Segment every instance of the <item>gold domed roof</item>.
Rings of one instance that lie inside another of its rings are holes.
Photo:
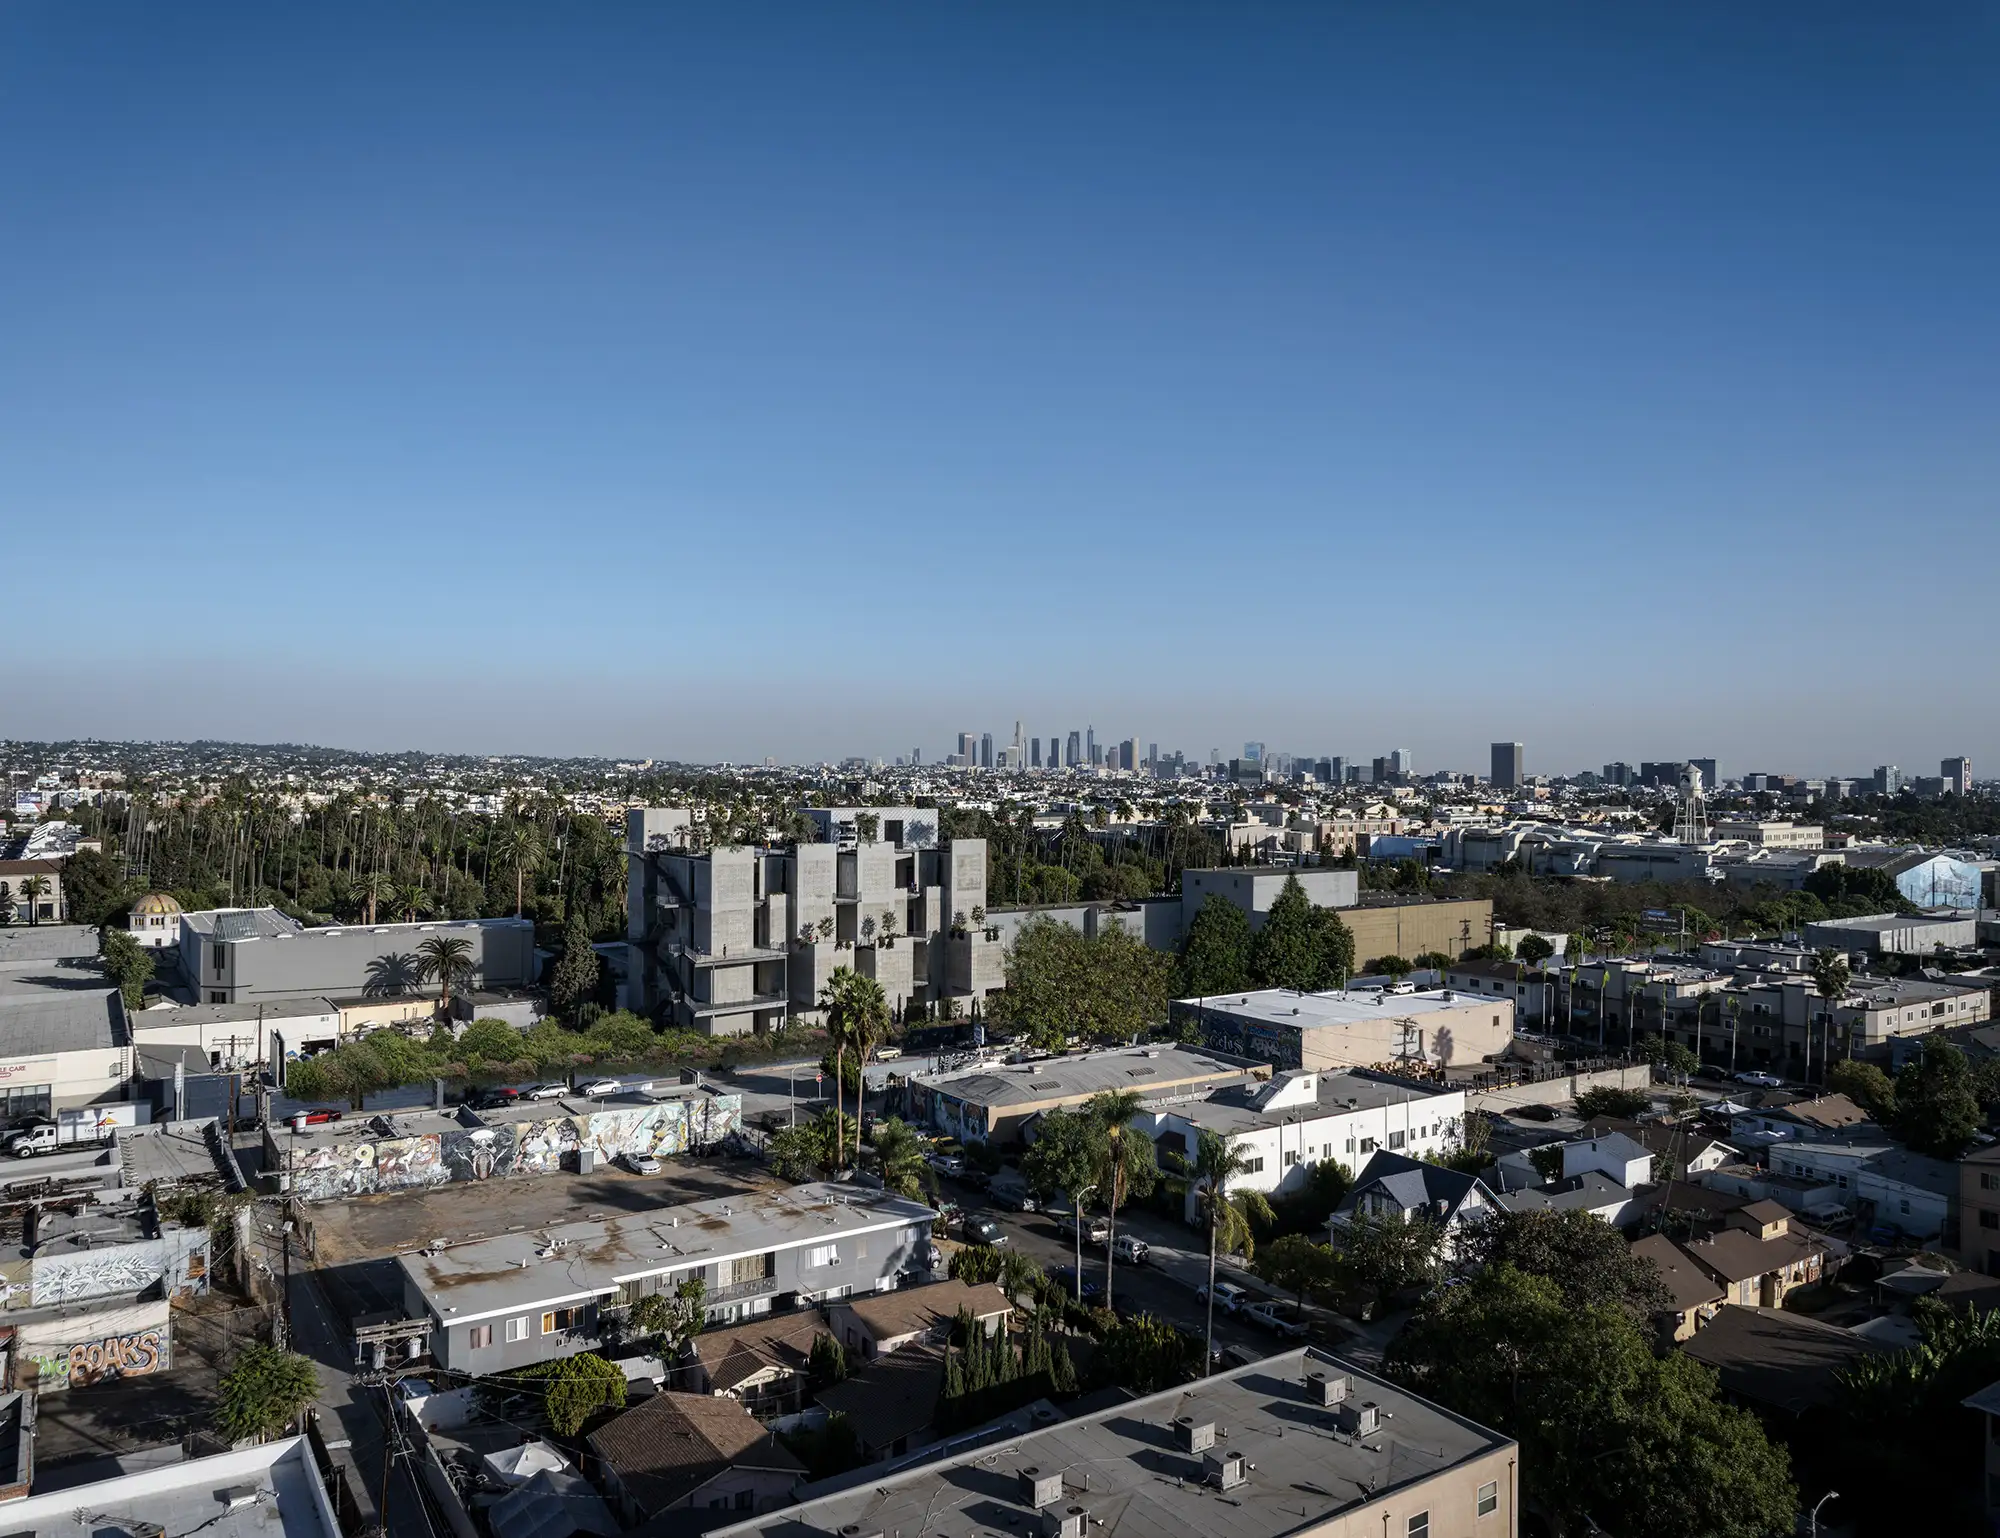
[[[180,914],[183,910],[177,900],[169,894],[156,892],[147,894],[136,902],[131,911],[135,916],[168,916]]]

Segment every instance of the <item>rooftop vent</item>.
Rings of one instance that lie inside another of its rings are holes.
[[[1211,1449],[1203,1456],[1204,1481],[1224,1491],[1235,1489],[1247,1481],[1247,1465],[1244,1456],[1234,1449]]]
[[[232,1511],[239,1510],[254,1504],[258,1500],[259,1490],[255,1485],[241,1485],[224,1488],[218,1492],[218,1499],[222,1501],[226,1509]]]
[[[1089,1523],[1087,1508],[1080,1505],[1070,1505],[1066,1507],[1049,1507],[1042,1511],[1042,1532],[1045,1538],[1083,1538]]]
[[[1024,1467],[1019,1474],[1022,1500],[1032,1508],[1037,1510],[1060,1502],[1063,1495],[1063,1478],[1060,1470],[1045,1472],[1037,1467]]]
[[[1336,1422],[1342,1430],[1352,1436],[1365,1437],[1375,1433],[1379,1428],[1380,1414],[1378,1405],[1374,1401],[1355,1402],[1350,1400],[1339,1404],[1336,1410]]]
[[[851,1523],[843,1526],[839,1531],[840,1538],[885,1538],[882,1530],[878,1528],[864,1528],[860,1523]]]
[[[1346,1402],[1349,1390],[1349,1378],[1344,1374],[1313,1373],[1308,1381],[1308,1390],[1313,1402],[1324,1408],[1331,1408]]]
[[[1182,1451],[1192,1454],[1202,1453],[1213,1447],[1216,1439],[1214,1422],[1208,1421],[1197,1421],[1191,1416],[1183,1416],[1176,1419],[1173,1424],[1177,1443]]]

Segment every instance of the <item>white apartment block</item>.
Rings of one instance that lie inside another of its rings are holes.
[[[1376,1151],[1387,1150],[1415,1159],[1457,1148],[1463,1135],[1465,1096],[1462,1090],[1438,1091],[1428,1086],[1365,1073],[1304,1071],[1281,1072],[1267,1082],[1220,1090],[1205,1100],[1156,1113],[1152,1135],[1161,1147],[1176,1147],[1192,1162],[1197,1153],[1200,1132],[1210,1132],[1242,1152],[1248,1168],[1228,1182],[1227,1190],[1281,1196],[1303,1188],[1314,1166],[1330,1160],[1357,1175]],[[1186,1206],[1186,1221],[1197,1222],[1197,1194],[1190,1190]]]
[[[678,808],[634,808],[628,814],[628,968],[633,1007],[711,1036],[776,1030],[789,1018],[817,1019],[820,995],[836,968],[845,966],[880,983],[896,1016],[938,1005],[964,1014],[1003,985],[1003,946],[971,917],[986,906],[985,841],[963,839],[937,846],[935,819],[886,817],[874,836],[769,849],[737,847],[692,851],[688,813]]]

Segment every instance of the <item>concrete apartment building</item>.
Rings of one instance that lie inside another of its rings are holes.
[[[407,1318],[428,1322],[427,1350],[440,1367],[477,1377],[595,1349],[603,1343],[604,1317],[653,1292],[671,1292],[684,1278],[699,1277],[707,1288],[707,1322],[722,1323],[896,1287],[904,1271],[922,1269],[936,1212],[915,1202],[853,1185],[810,1184],[778,1192],[754,1193],[398,1254]]]
[[[409,923],[302,926],[275,908],[216,910],[181,914],[178,946],[180,969],[199,1002],[211,1005],[409,995],[425,991],[418,972],[418,950],[425,940],[438,936],[462,939],[470,946],[471,987],[522,986],[537,981],[533,923],[527,919],[441,920]]]
[[[935,822],[887,813],[872,842],[856,829],[853,842],[800,843],[786,849],[717,848],[697,853],[690,848],[688,814],[681,809],[635,808],[628,813],[628,984],[634,1009],[665,1014],[675,1025],[717,1036],[769,1031],[792,1017],[816,1018],[821,993],[837,967],[846,966],[881,983],[893,1013],[934,1005],[973,1006],[1003,985],[1003,947],[994,931],[972,920],[986,905],[985,841],[962,839],[937,847]],[[839,837],[844,824],[830,813],[828,829]]]
[[[1524,746],[1517,742],[1495,743],[1491,745],[1490,783],[1496,788],[1517,789],[1525,783],[1524,759]]]
[[[1219,1052],[1272,1063],[1279,1068],[1336,1069],[1402,1065],[1408,1068],[1475,1069],[1506,1051],[1514,1038],[1515,1006],[1510,998],[1472,996],[1449,989],[1356,989],[1319,993],[1272,989],[1176,1001],[1171,1018],[1199,1026],[1208,1045]]]
[[[1939,948],[1962,949],[1977,946],[1977,917],[1969,912],[1959,916],[1912,914],[1888,914],[1814,922],[1806,925],[1805,942],[1814,949],[1824,948],[1875,955],[1929,956]]]
[[[1114,1407],[1042,1425],[998,1443],[961,1447],[861,1481],[836,1481],[829,1493],[711,1530],[710,1538],[802,1538],[806,1535],[888,1535],[1013,1533],[1061,1538],[1115,1533],[1123,1538],[1208,1534],[1234,1538],[1515,1538],[1518,1445],[1323,1351],[1298,1348]]]
[[[1357,1172],[1379,1148],[1418,1158],[1456,1148],[1463,1133],[1465,1093],[1361,1072],[1293,1070],[1264,1081],[1218,1090],[1203,1101],[1155,1113],[1153,1133],[1156,1144],[1195,1159],[1201,1133],[1212,1133],[1244,1156],[1246,1170],[1226,1183],[1230,1192],[1254,1191],[1267,1195],[1285,1195],[1304,1187],[1316,1165],[1331,1161]],[[1191,1225],[1198,1220],[1198,1192],[1188,1191],[1184,1216]]]
[[[1743,842],[1762,849],[1819,850],[1825,848],[1824,827],[1816,825],[1806,825],[1784,820],[1723,820],[1713,826],[1713,838],[1719,842]]]

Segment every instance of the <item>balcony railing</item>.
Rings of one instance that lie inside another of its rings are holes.
[[[773,1275],[728,1284],[717,1288],[707,1294],[710,1303],[723,1303],[775,1293],[778,1289],[778,1281]]]

